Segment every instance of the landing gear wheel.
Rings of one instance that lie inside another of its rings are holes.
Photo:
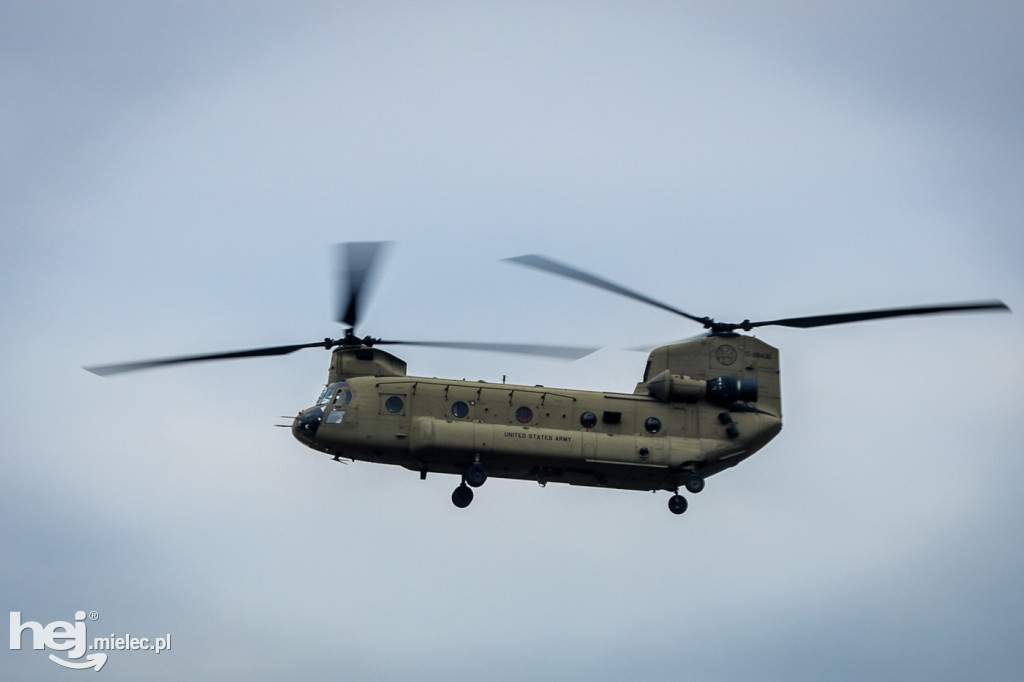
[[[685,480],[685,486],[688,491],[695,494],[701,492],[705,486],[705,479],[699,475],[694,473],[687,476]]]
[[[668,504],[670,511],[674,514],[678,515],[683,513],[687,510],[688,504],[686,498],[678,494],[675,494],[669,499]]]
[[[466,471],[464,475],[464,480],[469,486],[476,487],[480,487],[487,479],[488,474],[485,468],[478,462],[470,466]]]
[[[465,484],[460,484],[454,491],[452,494],[452,501],[455,506],[459,508],[467,508],[472,501],[474,496],[473,490]]]

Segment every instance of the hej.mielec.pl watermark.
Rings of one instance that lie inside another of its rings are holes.
[[[97,612],[76,611],[74,622],[54,621],[45,626],[35,621],[22,621],[21,611],[12,611],[10,615],[10,650],[20,650],[26,631],[31,639],[32,648],[36,650],[48,649],[60,652],[67,652],[67,660],[54,654],[49,655],[50,660],[64,667],[75,669],[93,669],[98,672],[107,661],[107,651],[144,651],[158,654],[171,649],[171,634],[153,638],[140,638],[116,634],[88,639],[86,619],[94,621],[99,617]],[[87,650],[92,652],[85,656]]]

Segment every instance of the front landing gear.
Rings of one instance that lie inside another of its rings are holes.
[[[689,506],[686,498],[676,493],[668,500],[668,507],[673,514],[679,515],[685,512]]]
[[[473,490],[464,481],[456,488],[452,494],[452,501],[455,506],[459,508],[467,508],[473,500],[474,496]]]
[[[464,508],[469,506],[473,499],[474,495],[472,488],[480,487],[484,484],[488,476],[486,469],[477,458],[475,462],[463,472],[461,484],[456,488],[452,495],[452,501],[455,506],[459,508]]]
[[[477,461],[466,470],[464,474],[464,480],[469,486],[476,487],[482,486],[487,479],[487,471],[479,461]]]

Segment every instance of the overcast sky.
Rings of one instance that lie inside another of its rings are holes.
[[[739,467],[714,477],[678,518],[661,495],[489,480],[465,511],[449,502],[456,479],[370,464],[338,465],[274,427],[314,401],[327,375],[327,352],[165,369],[101,380],[80,366],[337,337],[331,243],[375,239],[396,240],[360,331],[384,337],[599,345],[604,349],[576,363],[416,348],[399,350],[411,374],[631,392],[646,358],[625,348],[683,338],[700,331],[693,323],[598,290],[499,262],[502,257],[543,252],[697,314],[735,321],[996,297],[1020,312],[1024,290],[1024,8],[1017,2],[549,3],[5,3],[0,9],[0,378],[0,609],[44,624],[96,610],[88,635],[173,636],[171,652],[110,652],[103,679],[269,679],[906,680],[1018,679],[1024,664],[1024,497],[1021,313],[915,318],[804,330],[763,328],[758,336],[781,349],[786,427],[776,441]],[[0,646],[0,677],[26,681],[57,676],[45,652]]]

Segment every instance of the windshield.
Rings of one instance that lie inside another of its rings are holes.
[[[337,387],[334,396],[334,404],[341,406],[348,405],[352,399],[352,392],[348,386],[348,385],[342,382]]]
[[[346,382],[337,382],[331,384],[324,389],[317,402],[317,405],[324,405],[333,402],[334,405],[341,406],[348,405],[352,399],[352,392],[349,386]]]

